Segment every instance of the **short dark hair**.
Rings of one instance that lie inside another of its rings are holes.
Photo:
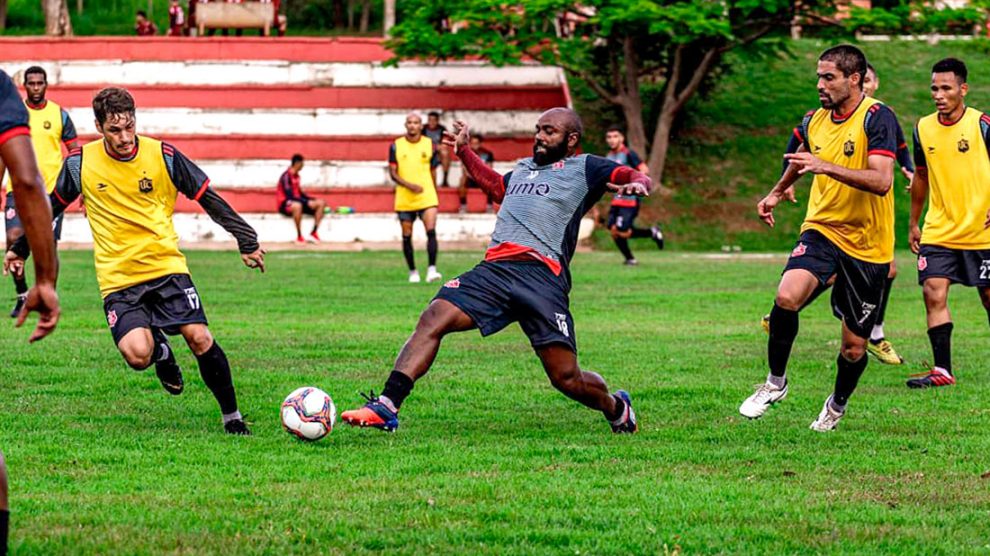
[[[955,74],[960,83],[967,83],[968,71],[964,62],[956,58],[949,57],[941,60],[935,63],[932,68],[932,73],[940,73],[951,72]]]
[[[146,12],[142,10],[138,10],[136,13],[137,16],[141,16],[142,17],[147,18],[147,16]]]
[[[845,77],[849,77],[854,74],[860,74],[860,84],[861,86],[867,72],[868,62],[864,53],[858,48],[852,45],[846,44],[842,44],[828,49],[820,55],[819,61],[829,61],[835,63],[836,67],[842,72]]]
[[[101,125],[105,123],[109,115],[126,114],[133,116],[135,112],[135,105],[133,97],[126,89],[110,87],[102,90],[95,96],[92,103],[95,116],[97,120]]]
[[[294,165],[298,163],[303,161],[304,159],[303,155],[296,153],[291,158],[291,164]]]
[[[479,133],[475,133],[477,134],[473,134],[469,137],[476,139],[480,142],[484,142],[484,136]]]
[[[870,63],[868,61],[867,66],[867,71],[869,72],[873,72],[875,76],[877,73],[874,66]]]
[[[42,75],[47,84],[47,74],[44,68],[37,66],[31,66],[24,71],[24,83],[27,83],[28,76],[34,74],[38,74]]]
[[[625,132],[623,128],[621,126],[617,125],[611,125],[606,129],[606,133],[613,132],[617,132],[625,136]]]
[[[428,117],[435,117],[439,119],[440,115],[440,113],[436,111],[432,111],[427,114]]]

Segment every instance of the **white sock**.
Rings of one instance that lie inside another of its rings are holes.
[[[781,390],[786,384],[786,375],[784,376],[778,377],[772,374],[768,374],[767,379],[767,383],[772,385]]]
[[[936,366],[932,369],[944,375],[945,376],[951,376],[951,373],[945,369]]]
[[[378,402],[384,405],[391,411],[394,413],[398,411],[394,404],[392,400],[385,396],[378,396]]]
[[[877,323],[873,328],[871,334],[870,339],[877,342],[882,340],[885,338],[884,334],[883,323]]]
[[[436,267],[434,265],[430,265],[428,268],[428,273],[437,273]]]
[[[228,414],[223,414],[222,419],[223,417],[223,423],[226,424],[232,421],[238,420],[242,420],[242,414],[238,411]]]

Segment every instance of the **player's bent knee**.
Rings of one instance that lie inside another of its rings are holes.
[[[937,307],[945,305],[947,299],[948,287],[943,287],[939,284],[934,284],[930,281],[926,281],[923,286],[923,294],[926,304],[931,307],[933,306]]]
[[[803,300],[799,300],[798,297],[791,292],[778,291],[774,303],[781,308],[790,311],[799,311],[803,304]]]
[[[205,325],[199,324],[187,325],[180,330],[187,344],[194,354],[199,355],[208,351],[213,344],[214,340],[209,330]]]
[[[121,350],[121,353],[124,358],[126,363],[135,371],[141,371],[147,369],[151,364],[152,352],[150,348],[146,351],[138,349],[131,349]]]
[[[860,360],[865,354],[865,342],[861,343],[844,343],[841,349],[841,356],[848,361],[854,362]]]

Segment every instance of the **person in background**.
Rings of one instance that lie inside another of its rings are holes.
[[[440,115],[437,111],[428,112],[426,125],[423,127],[422,134],[431,139],[438,152],[440,162],[443,172],[443,180],[437,183],[443,187],[449,187],[448,176],[451,163],[451,158],[449,149],[442,144],[443,133],[447,130],[439,121]]]
[[[296,243],[304,244],[307,240],[314,243],[319,243],[318,227],[324,215],[326,204],[324,200],[309,197],[302,192],[300,185],[300,172],[304,165],[304,157],[300,154],[294,154],[291,160],[291,165],[280,177],[277,190],[277,200],[278,210],[282,215],[293,217],[297,233]],[[315,218],[313,228],[308,238],[304,238],[300,228],[303,214],[311,215]]]
[[[148,19],[146,12],[140,10],[136,12],[135,32],[137,36],[152,36],[157,35],[158,30],[154,23]]]
[[[185,14],[183,9],[178,0],[171,0],[169,11],[169,29],[167,35],[170,36],[183,36],[185,23]]]
[[[478,184],[469,174],[466,167],[462,174],[458,188],[458,193],[460,201],[460,206],[459,213],[464,214],[468,213],[467,204],[467,196],[469,188],[481,188]],[[483,162],[489,167],[493,167],[494,160],[494,154],[488,149],[483,146],[483,137],[479,134],[470,136],[470,141],[469,148],[476,153]],[[486,212],[490,214],[494,213],[493,198],[491,194],[486,192],[487,199]]]

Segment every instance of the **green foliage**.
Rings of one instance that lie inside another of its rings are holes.
[[[898,4],[889,8],[875,7],[871,9],[852,8],[849,18],[843,21],[843,26],[852,31],[869,34],[927,34],[931,33],[954,34],[972,34],[974,30],[979,31],[987,19],[986,2],[974,2],[962,8],[939,8],[929,2],[907,2],[903,0]]]
[[[341,426],[322,442],[305,445],[280,430],[277,407],[285,395],[300,385],[322,386],[334,397],[339,411],[360,405],[359,391],[379,388],[436,285],[407,285],[401,254],[397,251],[356,253],[272,252],[265,276],[247,271],[234,253],[190,252],[190,265],[214,334],[230,358],[239,399],[256,435],[235,439],[222,434],[218,408],[198,375],[196,362],[179,338],[171,340],[186,376],[186,393],[172,398],[161,389],[153,371],[133,372],[114,349],[95,284],[91,252],[63,252],[60,291],[65,313],[55,336],[28,346],[27,331],[6,327],[0,338],[0,444],[10,469],[12,555],[97,554],[557,555],[762,554],[985,554],[987,541],[988,468],[990,413],[986,405],[986,316],[975,294],[962,289],[950,301],[956,326],[952,343],[960,385],[934,392],[907,391],[902,380],[929,356],[920,292],[905,254],[887,314],[886,333],[909,362],[907,367],[882,367],[871,361],[838,431],[823,436],[807,429],[832,388],[839,330],[825,296],[802,313],[801,331],[789,368],[791,395],[758,422],[739,417],[736,407],[764,377],[766,341],[758,320],[769,308],[784,260],[718,260],[698,254],[639,253],[639,268],[622,268],[617,251],[576,255],[571,298],[583,364],[632,394],[643,430],[635,436],[612,436],[603,418],[554,391],[517,325],[484,340],[474,330],[446,338],[435,364],[402,407],[402,427],[393,435]],[[441,254],[441,269],[450,278],[479,261],[482,252]]]

